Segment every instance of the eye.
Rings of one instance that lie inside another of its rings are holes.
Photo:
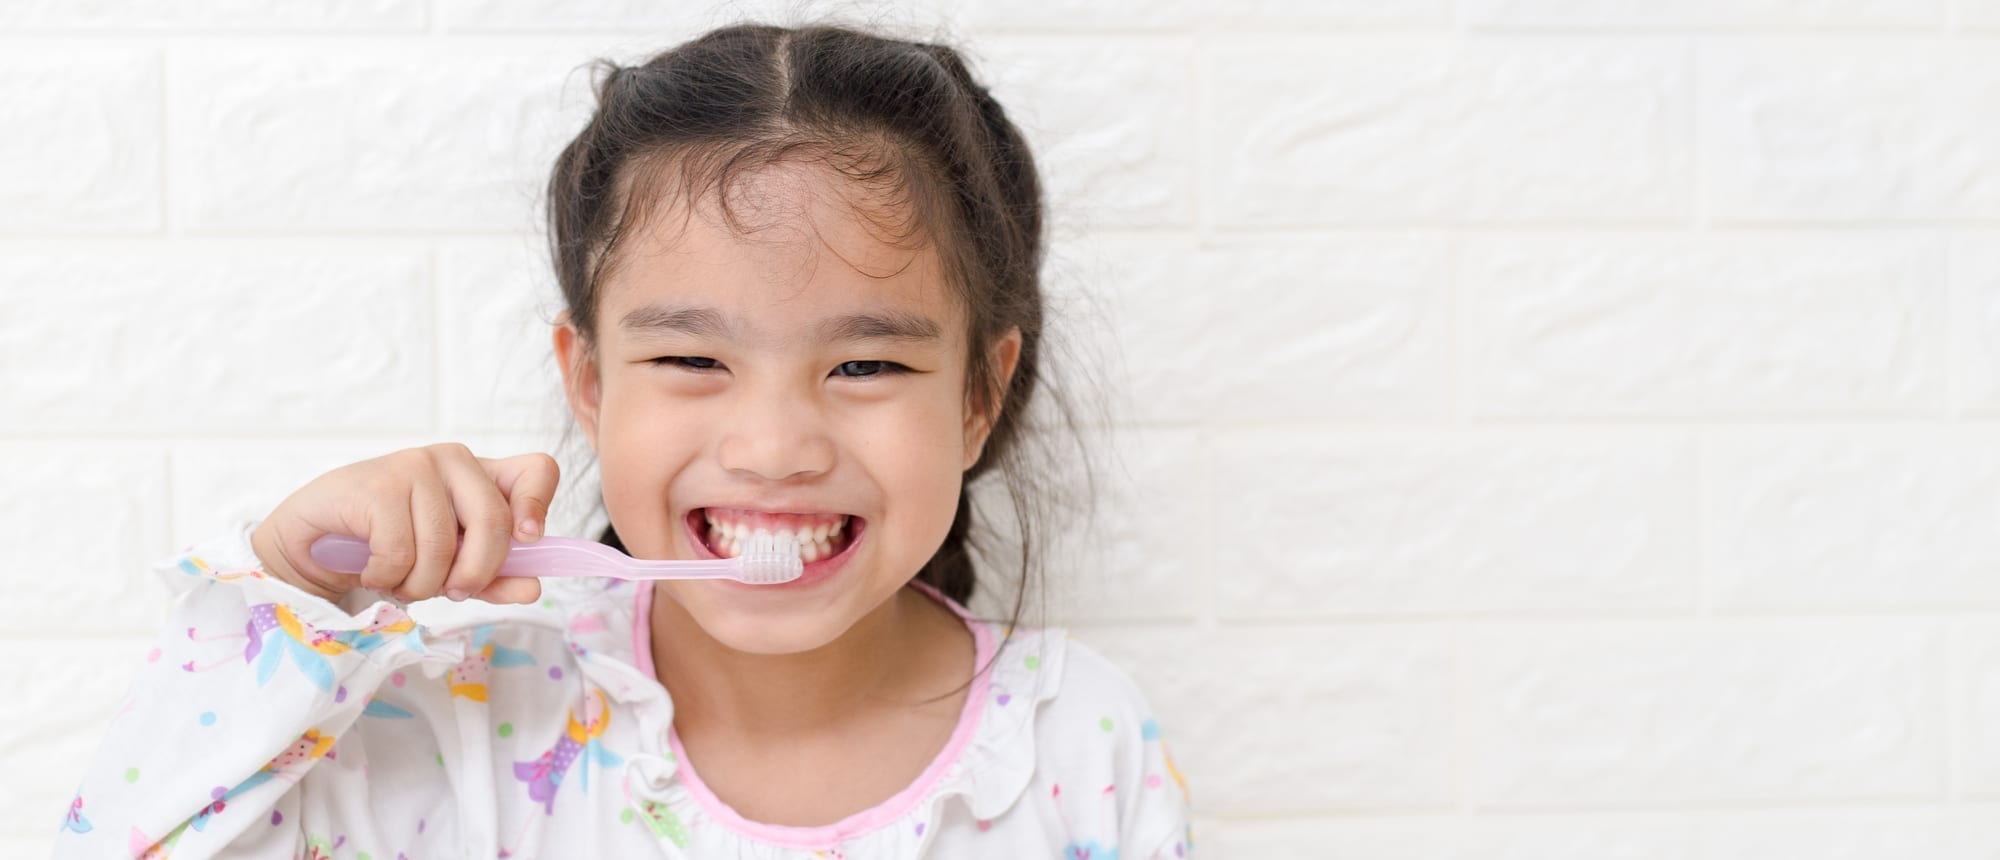
[[[853,378],[867,378],[887,374],[893,375],[910,372],[908,367],[893,362],[880,360],[856,360],[842,363],[835,368],[835,375]]]
[[[720,368],[720,363],[713,359],[699,356],[665,356],[652,359],[648,363],[657,366],[676,366],[691,370],[708,370]]]

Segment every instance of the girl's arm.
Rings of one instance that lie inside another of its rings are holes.
[[[360,778],[305,780],[308,774],[366,767],[364,758],[436,757],[439,743],[409,708],[376,697],[392,688],[406,705],[421,687],[442,686],[440,678],[466,654],[465,642],[456,636],[434,639],[398,606],[364,591],[350,592],[347,609],[272,578],[261,570],[248,538],[253,522],[157,564],[176,596],[168,622],[139,672],[64,817],[56,857],[208,856],[228,845],[230,856],[331,857],[337,839],[346,858],[382,839],[363,773]],[[306,797],[314,789],[338,784],[363,796]]]

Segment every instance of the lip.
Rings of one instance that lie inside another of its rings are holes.
[[[857,547],[861,545],[868,527],[864,518],[851,515],[847,525],[850,535],[847,545],[837,554],[806,563],[800,577],[783,583],[771,584],[749,584],[730,579],[714,579],[703,581],[719,587],[750,592],[787,592],[808,589],[831,578],[846,567]],[[698,557],[705,559],[721,558],[710,550],[701,538],[699,529],[704,527],[702,514],[706,507],[689,509],[682,519],[684,532]]]

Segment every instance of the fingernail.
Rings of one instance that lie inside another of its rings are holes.
[[[447,597],[453,601],[463,601],[468,597],[469,592],[462,588],[453,587],[446,590]]]
[[[521,536],[531,538],[537,536],[541,527],[538,522],[532,518],[522,520],[518,526]]]

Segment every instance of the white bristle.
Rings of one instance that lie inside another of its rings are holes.
[[[794,580],[802,575],[804,565],[800,557],[800,546],[790,534],[775,535],[761,532],[747,538],[737,559],[741,581],[754,584],[775,584]]]

